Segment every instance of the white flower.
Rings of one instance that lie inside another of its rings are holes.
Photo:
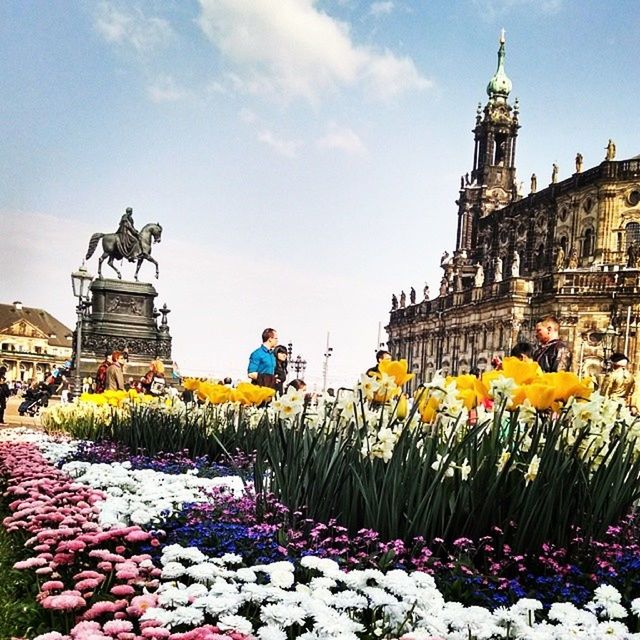
[[[259,629],[257,633],[258,637],[262,640],[287,640],[287,634],[282,630],[277,627],[271,626],[264,626]]]
[[[595,589],[593,599],[596,603],[607,606],[612,603],[620,603],[622,599],[622,596],[616,588],[610,585],[601,585]]]
[[[142,621],[149,620],[153,620],[159,622],[163,626],[169,626],[173,624],[173,612],[168,610],[157,607],[149,607],[143,614],[140,619]]]
[[[201,583],[206,584],[212,583],[219,574],[220,570],[215,564],[204,562],[187,568],[185,574],[194,580]]]
[[[440,454],[436,454],[436,460],[432,463],[431,468],[435,471],[440,471],[444,467],[445,461],[445,457]],[[446,477],[452,477],[454,473],[454,469],[450,466],[447,466],[442,477],[443,480]]]
[[[219,559],[224,563],[229,565],[233,565],[242,564],[243,560],[242,556],[238,555],[239,554],[226,553]]]
[[[467,458],[465,458],[462,464],[459,468],[459,469],[461,473],[461,478],[462,482],[467,480],[469,476],[471,471],[471,467]]]
[[[501,453],[500,457],[496,465],[498,474],[502,473],[505,466],[511,457],[511,453],[507,450],[509,449],[504,448]]]
[[[166,586],[159,592],[158,599],[158,603],[166,607],[175,607],[188,604],[189,598],[185,589],[181,589],[176,587]]]
[[[204,622],[204,615],[201,609],[193,606],[178,606],[173,612],[173,626],[181,625],[196,626]]]
[[[527,470],[524,475],[527,484],[537,478],[540,462],[539,456],[536,453],[531,460]]]
[[[331,576],[341,573],[338,563],[333,560],[326,558],[321,558],[311,555],[302,557],[300,564],[304,567],[310,569],[314,569],[319,571],[326,575]]]
[[[251,634],[253,630],[253,624],[247,619],[238,615],[222,615],[218,617],[216,624],[221,630],[226,630],[237,631],[244,634]]]
[[[163,566],[162,571],[162,578],[170,580],[183,576],[186,572],[186,568],[182,564],[178,562],[168,562]]]
[[[599,624],[597,628],[598,638],[608,638],[624,640],[629,636],[628,628],[623,623],[612,621],[606,621]]]
[[[280,627],[288,627],[296,624],[303,625],[307,616],[304,609],[298,606],[294,606],[279,604],[268,604],[263,606],[260,616],[263,621],[269,625],[274,625]]]
[[[255,572],[252,568],[240,568],[236,570],[235,574],[238,579],[244,582],[257,582],[257,576]]]

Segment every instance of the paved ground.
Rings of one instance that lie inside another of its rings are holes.
[[[20,416],[18,413],[18,408],[23,399],[15,396],[11,396],[7,401],[7,409],[5,410],[4,419],[6,424],[10,426],[40,426],[40,421],[38,416],[33,417],[29,416]],[[57,399],[52,399],[49,403],[54,403],[58,401]]]

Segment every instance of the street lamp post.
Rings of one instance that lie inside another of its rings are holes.
[[[604,360],[605,370],[609,371],[610,365],[610,357],[613,351],[615,340],[619,334],[610,321],[608,326],[603,335],[602,341],[603,349]]]
[[[329,359],[332,355],[333,349],[330,345],[330,334],[328,331],[327,336],[326,349],[324,354],[323,375],[323,393],[326,392],[327,385],[328,365]]]
[[[77,315],[76,332],[75,365],[75,370],[73,394],[73,398],[79,397],[82,387],[80,372],[82,341],[82,332],[83,316],[90,303],[88,297],[88,287],[94,277],[85,269],[84,261],[77,271],[71,274],[73,293],[78,300],[76,308]]]
[[[297,356],[293,361],[293,367],[296,373],[296,378],[303,379],[304,377],[307,362],[303,359],[301,355],[297,355]]]

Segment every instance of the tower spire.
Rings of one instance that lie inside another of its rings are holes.
[[[506,100],[512,88],[512,83],[506,74],[504,67],[505,59],[505,45],[506,41],[504,27],[501,31],[499,40],[498,63],[496,71],[490,80],[487,87],[487,93],[491,99],[501,98]]]

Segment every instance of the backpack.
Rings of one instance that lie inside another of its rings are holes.
[[[109,362],[104,362],[99,365],[97,370],[96,377],[96,393],[101,393],[105,391],[107,382],[107,371],[109,366]]]

